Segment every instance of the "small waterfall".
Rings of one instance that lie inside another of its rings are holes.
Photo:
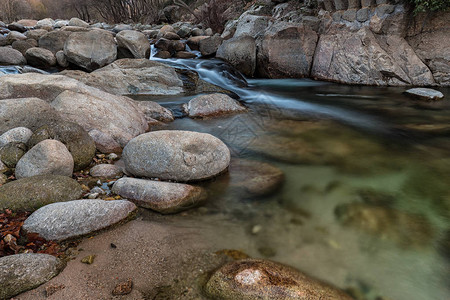
[[[242,74],[227,63],[219,59],[178,59],[174,58],[168,59],[162,59],[154,57],[156,51],[152,44],[152,55],[150,59],[168,64],[174,67],[189,69],[198,73],[201,79],[231,91],[238,95],[243,103],[268,106],[281,110],[288,117],[295,117],[295,115],[306,115],[318,118],[330,118],[360,128],[374,132],[383,133],[390,132],[383,122],[372,116],[363,114],[359,112],[334,106],[313,103],[297,98],[290,98],[262,90],[261,86],[274,86],[280,89],[296,87],[294,88],[328,85],[331,83],[313,81],[308,79],[246,79]]]

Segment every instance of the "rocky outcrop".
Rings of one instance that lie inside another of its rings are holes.
[[[450,12],[442,12],[429,15],[425,14],[418,15],[414,20],[413,26],[410,26],[406,38],[408,42],[420,58],[430,69],[436,82],[440,85],[445,86],[450,86],[450,39],[448,33],[450,29]]]
[[[340,290],[308,276],[290,267],[274,262],[266,260],[247,259],[243,259],[226,264],[213,273],[206,284],[205,290],[209,296],[215,299],[225,299],[229,300],[236,299],[248,300],[253,299],[296,299],[300,300],[309,299],[320,299],[351,300],[352,298]]]
[[[170,131],[165,130],[147,133],[139,136],[130,141],[124,149],[122,157],[124,160],[127,171],[136,176],[151,178],[158,178],[164,180],[171,180],[183,182],[203,180],[214,177],[226,170],[230,162],[230,152],[226,145],[220,140],[213,136],[208,134],[186,131]]]
[[[324,34],[320,36],[311,73],[312,77],[321,80],[329,80],[342,83],[373,85],[391,85],[395,86],[404,85],[433,85],[434,81],[432,74],[428,67],[424,64],[405,40],[398,36],[377,36],[365,27],[355,33],[344,29],[331,34]]]
[[[7,183],[0,187],[0,210],[9,209],[16,211],[33,211],[47,204],[58,202],[68,201],[80,198],[83,193],[81,186],[73,179],[66,176],[50,175],[45,175],[41,176],[35,176],[17,180]]]
[[[224,41],[218,49],[217,52],[216,57],[220,58],[226,61],[242,73],[247,76],[253,77],[256,69],[256,43],[254,38],[250,36],[238,36]]]
[[[0,280],[0,299],[8,299],[16,295],[39,286],[59,274],[65,268],[65,262],[51,255],[45,254],[25,253],[27,254],[18,254],[0,258]]]
[[[89,71],[95,70],[113,62],[117,57],[117,47],[113,35],[109,32],[102,30],[94,30],[86,32],[76,32],[71,34],[64,44],[64,53],[69,61],[80,67],[81,67]]]
[[[318,38],[317,33],[310,29],[304,26],[297,26],[286,23],[276,23],[265,31],[258,53],[257,71],[260,76],[275,78],[284,78],[288,77],[297,78],[307,77],[309,76]]]
[[[165,182],[131,178],[121,178],[114,185],[112,191],[121,196],[134,201],[138,206],[150,209],[165,214],[171,214],[186,210],[197,206],[206,199],[207,193],[203,188],[185,184]]]
[[[59,241],[82,236],[107,228],[115,224],[130,218],[136,210],[136,206],[131,202],[124,200],[109,201],[99,200],[77,200],[68,202],[49,204],[39,209],[27,218],[22,228],[26,234],[34,233],[47,240],[54,240]]]

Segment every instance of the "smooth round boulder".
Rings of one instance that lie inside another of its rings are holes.
[[[29,148],[33,147],[37,144],[47,139],[52,139],[57,140],[63,143],[69,151],[73,158],[74,164],[74,171],[79,171],[89,166],[95,155],[96,148],[94,140],[91,137],[81,126],[75,123],[67,121],[61,122],[50,122],[35,130],[28,143]]]
[[[171,214],[180,212],[197,206],[205,200],[206,200],[207,194],[203,188],[186,184],[166,182],[132,178],[120,178],[113,186],[112,191],[117,194],[134,202],[139,206],[153,210],[163,214]]]
[[[22,40],[17,40],[19,41],[14,41],[12,44],[12,48],[19,51],[20,52],[25,56],[27,50],[34,47],[30,42]]]
[[[304,274],[291,267],[278,263],[267,260],[247,259],[243,259],[226,264],[216,271],[215,271],[206,284],[205,289],[206,293],[214,299],[232,300],[277,299],[287,299],[310,300],[317,299],[350,300],[354,299],[342,291],[338,289]]]
[[[6,41],[7,45],[11,45],[14,41],[21,40],[25,40],[28,38],[25,35],[19,32],[15,31],[10,31],[6,36]]]
[[[75,180],[66,176],[50,175],[44,175],[42,176],[35,176],[12,181],[0,187],[0,211],[6,209],[10,209],[13,211],[33,211],[43,206],[51,203],[68,201],[78,199],[82,196],[83,191],[79,183]]]
[[[0,299],[7,299],[26,291],[37,287],[59,274],[65,267],[65,262],[58,258],[47,254],[27,253],[22,254],[17,254],[0,258],[0,287]]]
[[[86,32],[75,32],[71,34],[64,44],[64,53],[69,61],[89,71],[95,70],[113,62],[117,57],[117,47],[113,36],[111,33],[104,30],[94,30]]]
[[[18,143],[22,143],[26,144],[31,137],[33,133],[31,130],[25,127],[17,127],[12,129],[11,129],[4,133],[0,136],[0,147],[1,147],[9,143],[17,142]]]
[[[90,131],[88,133],[94,141],[97,149],[99,151],[106,154],[111,153],[120,153],[122,152],[122,148],[120,144],[110,135],[101,131],[95,129]]]
[[[27,63],[25,58],[20,51],[11,48],[5,47],[0,47],[0,65],[23,65]]]
[[[53,175],[72,176],[74,164],[74,161],[72,156],[64,144],[56,140],[47,139],[39,143],[28,151],[19,161],[16,166],[16,170],[15,174],[17,179],[39,175]]]
[[[57,52],[56,53],[55,55],[58,65],[64,68],[67,68],[69,66],[69,62],[68,62],[66,57],[63,51],[61,50]]]
[[[137,208],[134,203],[124,200],[109,201],[99,200],[87,200],[83,199],[61,203],[55,203],[47,205],[34,212],[26,219],[22,228],[25,234],[34,233],[47,240],[60,241],[84,236],[109,227],[120,222],[130,219],[134,214]]]
[[[119,47],[123,48],[130,52],[134,58],[149,58],[150,54],[150,44],[146,36],[142,33],[137,31],[131,30],[123,30],[116,35],[116,39]]]
[[[237,101],[233,99],[229,96],[221,93],[217,93],[215,94],[203,95],[196,97],[188,102],[188,104],[182,105],[184,109],[189,116],[194,118],[199,117],[206,117],[215,116],[223,114],[237,113],[246,111],[246,108]]]
[[[25,54],[27,61],[30,65],[38,68],[47,69],[56,65],[56,59],[53,53],[49,50],[42,48],[35,47],[28,49]]]
[[[214,177],[225,171],[230,163],[230,151],[226,145],[219,139],[209,134],[188,131],[162,130],[143,134],[132,139],[124,148],[122,157],[124,160],[127,171],[134,175],[139,177],[158,178],[162,180],[170,180],[184,182],[204,180]]]

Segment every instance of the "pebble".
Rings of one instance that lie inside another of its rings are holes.
[[[80,261],[83,263],[87,264],[91,264],[93,263],[96,256],[97,255],[89,255],[85,257]]]

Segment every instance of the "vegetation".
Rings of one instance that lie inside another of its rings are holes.
[[[442,11],[446,10],[450,8],[450,0],[408,0],[413,3],[415,7],[414,11],[415,13],[424,12]]]

